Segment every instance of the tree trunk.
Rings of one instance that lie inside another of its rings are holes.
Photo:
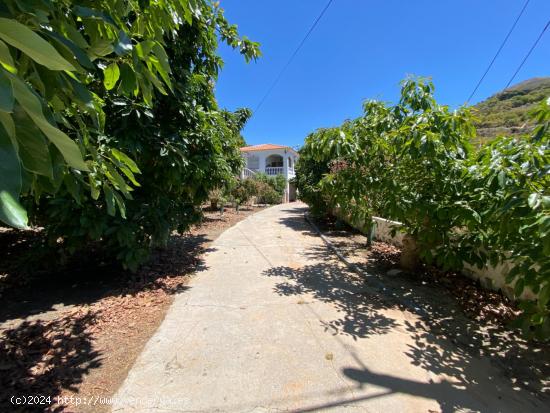
[[[420,262],[418,253],[418,249],[417,245],[416,240],[412,235],[406,234],[403,239],[403,246],[400,259],[400,265],[404,270],[409,271],[415,271],[418,267]]]

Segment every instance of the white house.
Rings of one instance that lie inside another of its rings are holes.
[[[269,176],[282,175],[286,178],[286,187],[284,197],[285,202],[296,201],[296,189],[294,185],[289,182],[295,175],[295,165],[299,155],[292,147],[270,144],[261,144],[259,145],[247,146],[240,149],[243,156],[246,160],[246,165],[241,174],[241,178],[245,179],[261,171]]]

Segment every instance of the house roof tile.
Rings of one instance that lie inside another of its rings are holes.
[[[281,145],[269,144],[260,144],[258,145],[246,146],[239,149],[243,152],[260,151],[261,151],[277,149],[288,149],[294,152],[296,151],[290,147]]]

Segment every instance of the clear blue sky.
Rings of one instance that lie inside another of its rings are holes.
[[[335,0],[260,110],[249,122],[243,134],[249,144],[270,143],[301,145],[306,135],[318,128],[339,125],[343,120],[360,116],[363,101],[371,97],[394,102],[398,97],[400,80],[410,74],[432,77],[436,87],[436,97],[440,103],[457,106],[466,100],[505,36],[523,5],[525,0],[414,0]],[[248,64],[235,52],[225,46],[219,48],[225,63],[216,88],[216,95],[221,106],[231,110],[241,107],[255,108],[272,82],[326,3],[326,0],[221,0],[229,21],[238,25],[241,34],[261,43],[262,59]],[[482,100],[503,88],[550,17],[550,0],[531,0],[513,34],[473,99],[472,104]],[[550,30],[548,30],[513,83],[533,77],[550,75]]]

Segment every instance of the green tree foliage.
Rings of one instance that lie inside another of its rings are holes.
[[[508,260],[515,266],[508,276],[509,281],[515,281],[515,292],[518,297],[527,286],[539,294],[537,303],[525,304],[525,332],[543,337],[550,335],[549,301],[550,295],[550,220],[549,175],[550,161],[548,127],[550,108],[544,101],[534,115],[538,126],[532,136],[521,138],[500,138],[478,153],[472,152],[468,144],[475,134],[469,109],[463,108],[453,111],[436,103],[433,97],[433,85],[421,79],[403,82],[400,102],[395,106],[369,101],[364,106],[364,115],[337,128],[320,130],[309,136],[301,153],[298,169],[328,165],[329,171],[315,183],[321,174],[309,174],[297,180],[299,190],[316,209],[326,200],[327,208],[338,207],[346,213],[365,222],[374,214],[402,222],[405,231],[416,240],[420,255],[426,263],[434,263],[446,269],[461,269],[464,262],[480,267]]]
[[[0,219],[12,226],[26,227],[28,211],[31,223],[44,226],[54,246],[69,252],[82,248],[90,241],[102,241],[106,250],[132,269],[145,259],[151,246],[164,244],[172,229],[183,230],[197,218],[197,206],[206,199],[209,190],[232,178],[242,163],[238,148],[241,141],[240,130],[251,113],[245,109],[232,114],[218,109],[213,90],[222,61],[216,53],[218,38],[240,51],[247,61],[259,56],[257,44],[238,36],[236,26],[228,24],[219,6],[207,0],[171,0],[160,2],[141,0],[68,0],[56,2],[6,0],[0,7],[0,156],[3,160],[0,184]]]
[[[225,181],[224,185],[215,189],[210,192],[209,197],[212,209],[219,208],[225,205],[228,201],[233,203],[238,210],[240,206],[248,202],[255,197],[257,203],[264,204],[278,204],[282,202],[286,183],[285,177],[281,175],[269,176],[264,173],[258,173],[253,176],[245,179],[239,179],[235,178]]]
[[[294,182],[299,191],[299,198],[309,205],[311,214],[317,217],[321,217],[327,213],[326,209],[328,201],[318,185],[324,175],[328,174],[330,170],[329,163],[330,160],[321,157],[315,158],[307,148],[299,150],[300,156],[296,166],[296,174]],[[318,131],[308,136],[308,141],[314,141],[318,135],[324,131]]]
[[[470,225],[471,208],[463,202],[459,180],[468,151],[468,141],[474,132],[469,120],[469,113],[465,110],[451,112],[447,107],[438,105],[433,98],[433,86],[430,82],[408,80],[403,83],[401,98],[397,105],[389,107],[380,102],[369,101],[364,104],[365,115],[357,120],[345,122],[341,128],[321,131],[321,135],[314,142],[306,141],[306,146],[311,145],[315,153],[320,153],[321,159],[332,159],[331,172],[322,181],[321,187],[343,211],[368,223],[374,213],[402,222],[410,235],[415,237],[426,260],[448,267],[453,267],[462,262],[458,256],[450,253],[455,250],[450,247],[456,226]],[[462,212],[454,220],[449,217],[446,209],[448,205]]]
[[[526,314],[520,321],[525,332],[539,338],[550,337],[550,126],[550,102],[543,102],[531,113],[537,126],[531,135],[526,137],[505,137],[497,139],[480,151],[472,161],[465,178],[465,182],[474,209],[479,212],[481,221],[477,236],[483,241],[482,245],[492,264],[508,260],[514,265],[507,277],[508,282],[515,282],[515,294],[519,296],[527,286],[539,297],[536,303],[526,302],[522,304]]]

